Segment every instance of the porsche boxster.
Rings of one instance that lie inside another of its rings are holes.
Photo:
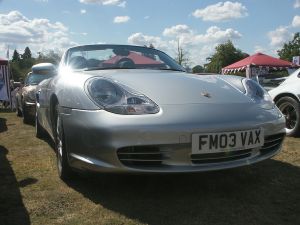
[[[36,134],[39,138],[47,132],[55,142],[59,176],[63,179],[69,178],[74,170],[103,172],[164,173],[194,172],[227,169],[251,164],[270,158],[280,151],[285,135],[285,120],[267,92],[253,80],[236,76],[208,75],[199,75],[189,74],[168,55],[153,48],[125,45],[84,45],[70,48],[64,53],[56,76],[40,83],[37,89]]]

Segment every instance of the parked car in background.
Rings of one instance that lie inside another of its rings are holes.
[[[300,68],[286,78],[279,86],[275,88],[270,90],[269,93],[273,99],[275,103],[281,111],[285,117],[286,121],[286,131],[288,136],[300,136]]]
[[[17,93],[15,98],[16,100],[16,110],[17,116],[23,116],[23,119],[24,123],[27,123],[34,119],[35,113],[36,103],[35,105],[36,97],[36,88],[38,84],[42,81],[51,77],[56,74],[56,68],[53,64],[49,63],[39,63],[41,64],[37,64],[32,67],[32,71],[28,73],[24,82],[24,83]]]
[[[56,150],[59,176],[63,179],[70,178],[73,169],[90,170],[99,172],[166,173],[180,173],[218,170],[248,165],[270,158],[279,152],[285,135],[285,122],[281,113],[274,104],[268,93],[256,82],[245,78],[234,76],[208,75],[204,76],[189,74],[169,56],[159,50],[145,47],[125,45],[88,45],[69,48],[61,59],[58,75],[41,83],[37,90],[36,136],[41,137],[46,131],[53,138]]]

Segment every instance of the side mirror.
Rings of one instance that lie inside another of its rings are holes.
[[[299,79],[300,77],[300,71],[297,76]]]

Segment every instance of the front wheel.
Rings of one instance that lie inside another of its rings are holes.
[[[54,119],[55,124],[54,128],[55,144],[57,160],[58,176],[63,180],[68,180],[72,177],[73,173],[73,172],[70,167],[68,161],[68,156],[67,154],[63,128],[63,125],[61,117],[59,111],[59,105],[57,104],[55,108],[55,121]]]
[[[276,104],[285,117],[286,121],[286,131],[288,136],[299,136],[300,134],[300,105],[298,101],[293,98],[289,97],[283,97],[279,99]]]
[[[25,106],[23,106],[22,110],[23,108],[23,114],[22,112],[23,116],[23,122],[24,124],[28,124],[32,121],[30,121],[30,116],[28,112],[27,111]]]

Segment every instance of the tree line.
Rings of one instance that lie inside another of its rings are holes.
[[[12,76],[12,77],[15,81],[19,81],[24,80],[25,76],[30,72],[33,65],[40,63],[46,62],[56,64],[58,64],[60,60],[61,56],[61,54],[57,53],[52,50],[46,53],[38,52],[37,55],[38,55],[36,58],[32,56],[32,53],[29,47],[26,47],[23,54],[21,54],[16,50],[14,50],[12,57],[10,61],[10,65]]]

